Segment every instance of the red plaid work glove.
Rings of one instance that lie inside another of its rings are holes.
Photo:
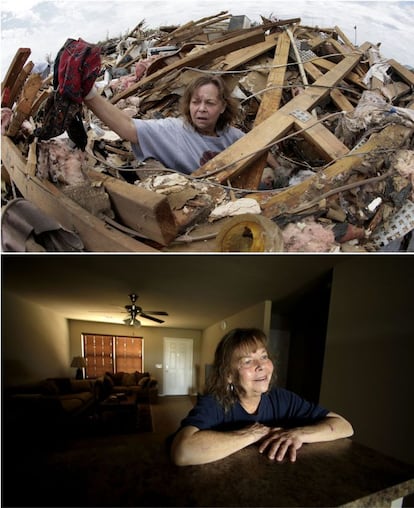
[[[78,104],[82,103],[84,97],[88,95],[92,88],[100,72],[101,66],[100,47],[89,43],[80,38],[77,40],[69,38],[59,52],[55,63],[54,84],[54,88],[63,96]]]

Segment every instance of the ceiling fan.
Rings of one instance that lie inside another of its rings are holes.
[[[130,305],[126,305],[125,308],[129,315],[123,321],[126,325],[139,327],[142,323],[136,318],[139,317],[147,319],[154,321],[158,323],[162,323],[165,321],[153,316],[156,315],[168,316],[168,313],[164,311],[147,311],[143,310],[140,306],[136,305],[138,295],[132,292],[129,296],[131,303]]]

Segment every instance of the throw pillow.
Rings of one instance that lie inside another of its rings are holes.
[[[123,374],[122,383],[120,383],[124,386],[131,386],[136,385],[136,378],[135,373],[125,373]]]
[[[111,390],[114,386],[114,382],[113,378],[109,375],[106,374],[103,378],[103,383],[105,387],[109,390]]]
[[[142,377],[138,383],[138,387],[139,386],[142,388],[147,388],[148,385],[150,381],[150,377],[148,376],[144,376],[146,377]]]
[[[99,383],[95,383],[98,391],[97,398],[102,400],[108,397],[111,393],[114,386],[114,383],[112,379],[109,375],[104,375],[102,383],[102,388],[101,393],[99,393],[100,385]]]
[[[107,374],[113,381],[116,386],[122,385],[122,383],[124,372],[122,371],[115,373],[106,372],[106,376]]]

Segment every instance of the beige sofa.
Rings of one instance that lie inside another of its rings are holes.
[[[122,393],[129,393],[133,392],[137,394],[137,401],[155,403],[158,396],[158,381],[148,372],[136,372],[123,372],[111,373],[107,372],[104,376],[97,378],[96,382],[99,387],[99,399],[102,400],[113,394]]]
[[[51,424],[72,421],[76,418],[93,412],[97,399],[97,395],[94,380],[80,380],[69,378],[48,378],[37,382],[5,388],[3,393],[5,408],[7,408],[7,418],[10,424],[30,423],[30,425],[47,423]]]

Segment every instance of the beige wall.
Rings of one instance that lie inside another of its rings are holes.
[[[413,360],[414,356],[413,277],[414,259],[381,256],[375,257],[369,256],[362,258],[358,256],[347,261],[336,268],[334,273],[321,393],[321,404],[346,415],[354,426],[356,440],[392,456],[414,463],[414,412],[413,408],[414,378]]]
[[[215,349],[221,338],[229,331],[234,328],[247,327],[263,329],[262,330],[269,335],[271,314],[271,301],[265,301],[255,305],[233,315],[226,317],[221,321],[207,328],[203,331],[201,351],[200,354],[200,371],[199,390],[202,391],[205,381],[205,365],[213,363]],[[223,330],[220,325],[225,322],[227,327]]]
[[[2,358],[3,382],[7,385],[13,385],[37,381],[45,377],[55,377],[72,375],[73,371],[70,367],[71,358],[69,346],[69,333],[67,320],[45,308],[26,301],[6,291],[2,291]]]
[[[159,390],[161,395],[163,391],[163,369],[155,366],[159,364],[163,364],[163,337],[193,339],[193,349],[194,353],[193,362],[193,384],[195,387],[200,355],[201,330],[189,330],[170,328],[147,327],[143,326],[137,329],[123,325],[83,321],[69,320],[70,339],[70,349],[73,356],[81,355],[81,337],[82,333],[96,334],[103,334],[129,336],[143,337],[144,341],[144,362],[143,366],[145,371],[149,371],[159,382]]]

